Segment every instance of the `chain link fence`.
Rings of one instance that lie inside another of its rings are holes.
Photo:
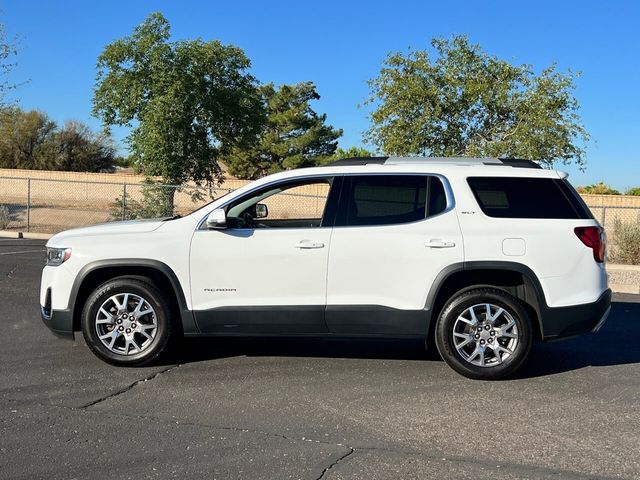
[[[188,214],[197,208],[246,184],[246,181],[230,180],[218,187],[205,188],[192,185],[179,186],[140,182],[133,183],[44,178],[0,176],[0,230],[10,230],[47,233],[55,233],[67,229],[111,221],[162,217]],[[627,263],[637,263],[638,251],[640,247],[640,199],[621,196],[583,195],[584,199],[594,215],[608,233],[610,259]],[[271,217],[283,218],[300,215],[302,210],[314,217],[320,216],[327,192],[320,190],[324,187],[316,186],[312,190],[291,192],[273,199],[269,207]],[[630,254],[622,252],[621,247],[628,249]]]
[[[0,177],[0,230],[10,230],[46,233],[55,233],[68,229],[112,221],[188,214],[201,206],[238,188],[246,182],[238,182],[220,187],[207,188],[190,185],[177,186],[148,183],[112,183],[108,182],[33,178]]]

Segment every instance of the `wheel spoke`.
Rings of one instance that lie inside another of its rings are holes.
[[[492,325],[494,324],[497,319],[501,316],[504,311],[504,309],[499,307],[498,308],[496,312],[489,320]]]
[[[471,342],[475,340],[473,334],[466,334],[462,333],[454,332],[454,337],[460,338],[464,340],[460,343],[458,343],[454,346],[459,349],[467,345]]]
[[[478,324],[479,322],[474,310],[473,307],[469,309],[470,317],[471,315],[472,325],[474,326]]]
[[[473,326],[476,324],[471,320],[467,319],[459,315],[458,320],[463,322],[469,325]]]
[[[493,353],[497,363],[500,364],[502,364],[502,358],[499,352],[499,349],[494,346],[493,348],[492,346]]]
[[[496,350],[500,352],[504,352],[510,355],[514,354],[513,353],[513,351],[507,348],[500,345],[499,344],[496,348]]]
[[[470,362],[472,362],[475,357],[480,354],[480,346],[476,346],[475,350],[469,355],[468,360]]]
[[[142,298],[140,298],[138,303],[133,313],[134,314],[138,316],[140,316],[140,311],[144,303],[144,299]]]

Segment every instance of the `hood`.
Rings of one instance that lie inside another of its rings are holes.
[[[47,242],[47,246],[68,246],[66,243],[68,239],[82,237],[129,234],[151,232],[157,229],[165,223],[165,219],[151,219],[147,220],[118,221],[106,223],[93,226],[68,230],[59,233],[55,235]]]

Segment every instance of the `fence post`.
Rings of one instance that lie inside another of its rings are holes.
[[[606,228],[606,206],[603,206],[602,209],[602,228]]]
[[[30,221],[31,199],[31,178],[28,178],[27,181],[27,232],[31,231],[30,230]]]
[[[126,218],[126,202],[127,188],[127,184],[123,182],[123,187],[122,206],[122,220],[124,221]]]

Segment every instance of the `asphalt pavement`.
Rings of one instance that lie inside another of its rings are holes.
[[[103,363],[91,354],[79,335],[75,343],[55,338],[40,321],[38,302],[39,279],[44,260],[43,241],[0,239],[0,479],[172,478],[187,479],[529,479],[640,478],[640,296],[615,295],[611,316],[600,332],[561,342],[538,344],[518,378],[500,382],[469,381],[452,371],[434,354],[425,353],[419,341],[299,339],[196,339],[185,341],[176,357],[150,368],[118,368]]]

